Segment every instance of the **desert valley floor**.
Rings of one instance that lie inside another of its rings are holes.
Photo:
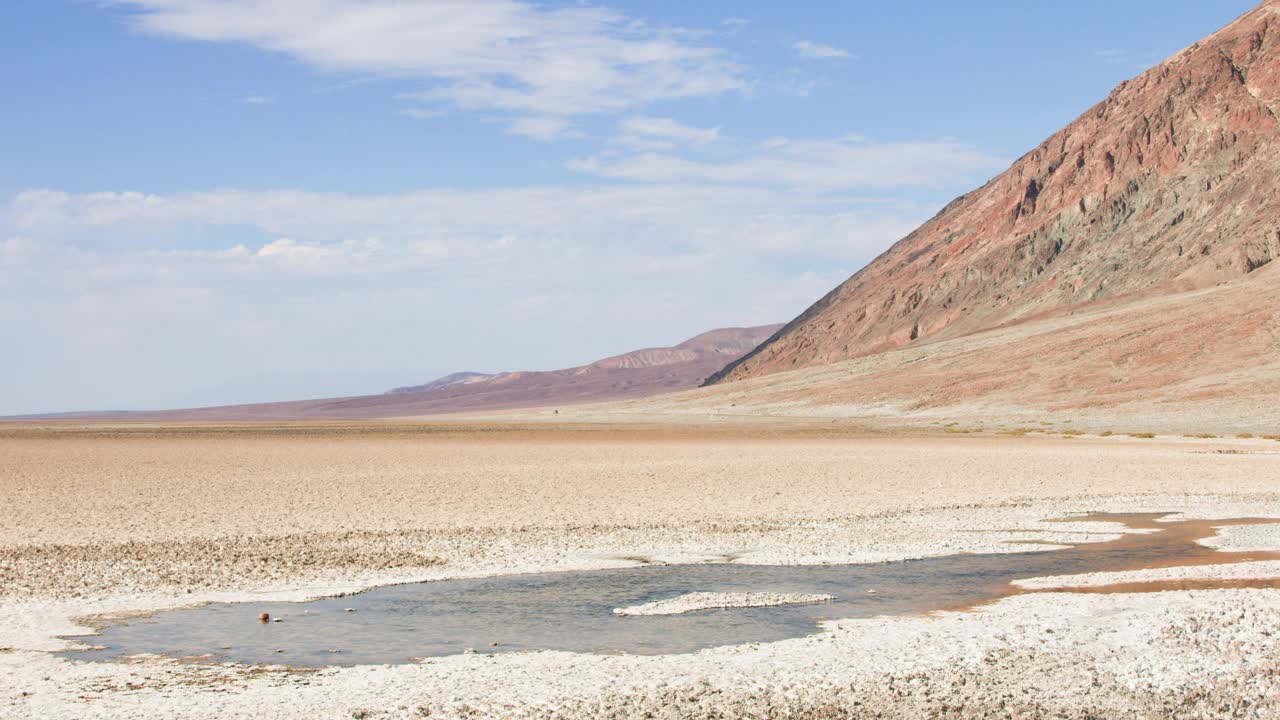
[[[953,425],[890,431],[839,420],[738,419],[569,424],[528,419],[522,422],[415,422],[188,425],[8,425],[0,437],[0,717],[206,717],[212,714],[263,718],[436,717],[1118,717],[1271,717],[1280,711],[1280,591],[1263,587],[1110,594],[1054,592],[1019,595],[963,611],[835,621],[809,637],[656,656],[478,651],[397,665],[314,668],[246,666],[139,656],[127,662],[79,662],[58,656],[92,621],[214,601],[237,601],[256,618],[256,603],[327,596],[390,583],[523,572],[708,562],[760,564],[874,563],[961,553],[1045,550],[1045,543],[1105,541],[1125,530],[1109,522],[1047,522],[1074,512],[1167,512],[1193,518],[1276,517],[1280,523],[1280,441],[1257,437],[1082,433],[1058,426],[961,433]],[[1255,562],[1039,581],[1040,588],[1165,579],[1280,578],[1280,562]],[[1280,524],[1225,528],[1211,541],[1224,550],[1280,551]]]

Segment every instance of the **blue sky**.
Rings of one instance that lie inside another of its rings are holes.
[[[0,414],[86,409],[152,408],[375,392],[455,371],[554,368],[644,346],[670,344],[712,327],[783,321],[793,316],[954,197],[979,184],[1106,95],[1110,88],[1248,11],[1251,2],[1186,0],[1057,3],[637,2],[610,4],[375,0],[13,0],[0,9],[0,85],[6,100],[0,123],[0,300]]]

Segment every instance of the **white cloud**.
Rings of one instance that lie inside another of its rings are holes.
[[[800,140],[776,139],[742,151],[729,160],[695,160],[670,154],[646,152],[620,158],[590,157],[571,161],[568,167],[583,173],[610,178],[659,183],[697,182],[802,188],[817,191],[863,188],[914,187],[938,187],[981,179],[1003,165],[1002,161],[971,146],[954,141],[873,143],[857,135],[829,140]]]
[[[112,249],[111,237],[168,238],[152,244],[185,259],[252,261],[271,258],[341,258],[338,268],[353,272],[410,270],[444,259],[456,262],[480,262],[499,251],[533,253],[585,247],[598,256],[647,246],[649,253],[681,254],[694,247],[701,252],[756,252],[807,246],[838,257],[863,257],[900,235],[924,217],[925,207],[871,205],[855,213],[847,200],[837,202],[803,194],[747,186],[654,184],[563,188],[522,188],[468,191],[439,190],[387,195],[364,195],[291,191],[258,192],[228,191],[158,195],[131,192],[75,194],[44,190],[21,193],[11,204],[11,213],[31,237],[57,238],[106,251]],[[241,241],[220,249],[183,248],[184,229],[194,227],[251,227],[275,238],[248,252]],[[112,255],[123,255],[128,248],[117,245]]]
[[[263,95],[251,95],[240,98],[239,101],[244,104],[255,105],[266,105],[274,103],[274,98]]]
[[[338,246],[331,246],[300,244],[294,240],[285,238],[274,241],[260,248],[256,253],[256,257],[275,257],[313,259],[327,257],[340,257],[344,254],[342,248]]]
[[[677,144],[704,145],[714,142],[720,138],[720,128],[698,128],[682,124],[670,118],[638,116],[626,119],[619,124],[619,135],[615,141],[637,149],[671,149]]]
[[[825,44],[808,41],[799,41],[794,43],[792,47],[800,56],[811,59],[826,59],[847,58],[852,57],[848,51]]]
[[[48,226],[59,221],[63,216],[70,196],[65,193],[45,190],[25,191],[17,195],[11,205],[10,212],[16,226],[20,228],[37,225]]]
[[[420,79],[430,82],[430,89],[411,95],[417,99],[469,109],[496,110],[542,119],[591,113],[627,111],[660,100],[717,95],[744,87],[742,69],[721,49],[697,43],[698,33],[677,29],[658,29],[619,12],[592,6],[548,8],[516,0],[437,0],[429,3],[404,0],[119,0],[118,4],[131,9],[134,24],[144,32],[204,41],[244,43],[287,55],[324,71]]]
[[[561,117],[549,116],[519,118],[512,122],[508,129],[509,133],[528,137],[540,140],[551,140],[561,137],[569,130],[570,122]]]
[[[3,260],[5,264],[16,263],[24,257],[30,250],[31,242],[25,238],[17,237],[10,237],[0,244],[0,260]]]

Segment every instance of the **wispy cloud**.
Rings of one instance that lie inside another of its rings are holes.
[[[240,97],[238,101],[243,104],[254,105],[266,105],[274,103],[274,98],[269,96],[261,95],[248,95],[250,96]]]
[[[132,252],[166,253],[168,257],[251,266],[269,260],[297,268],[339,273],[408,272],[445,263],[478,268],[498,258],[523,257],[516,270],[527,273],[535,265],[558,262],[558,253],[572,251],[601,259],[642,249],[651,256],[736,253],[746,258],[794,251],[843,259],[870,257],[877,249],[910,230],[929,208],[854,202],[760,188],[725,185],[648,184],[462,191],[438,190],[388,195],[362,195],[292,191],[257,192],[225,191],[177,194],[113,193],[72,194],[49,189],[21,192],[9,205],[9,214],[25,233],[4,243],[4,253],[29,253],[40,246],[76,247],[127,263]],[[205,242],[190,246],[188,228],[251,227],[271,239],[255,243],[241,241],[210,249]]]
[[[625,119],[619,125],[619,134],[615,140],[619,143],[635,149],[656,150],[669,150],[681,144],[696,145],[705,145],[714,142],[720,138],[720,128],[698,128],[680,123],[671,118],[640,116]]]
[[[553,140],[566,134],[572,124],[562,116],[547,115],[521,118],[514,121],[509,125],[508,130],[510,134],[521,135],[540,140]]]
[[[793,44],[793,50],[802,57],[812,59],[827,59],[848,58],[852,56],[848,51],[825,44],[808,41],[798,41]]]
[[[10,237],[0,244],[0,259],[7,264],[15,264],[31,249],[31,241],[20,237]],[[0,277],[0,282],[4,279]]]
[[[818,192],[859,188],[938,187],[960,182],[980,180],[1001,167],[1004,161],[969,145],[951,140],[877,143],[855,135],[827,140],[805,140],[779,139],[739,149],[731,158],[710,160],[694,159],[669,153],[643,152],[620,158],[590,157],[571,160],[568,167],[583,173],[610,178],[653,183],[691,182],[797,188]]]
[[[550,8],[516,0],[438,0],[432,3],[388,0],[119,0],[118,4],[130,9],[133,23],[144,32],[203,41],[243,43],[293,57],[320,70],[422,80],[429,86],[412,97],[446,107],[506,112],[517,116],[513,132],[544,138],[554,137],[548,118],[560,118],[564,124],[577,114],[626,112],[660,100],[718,95],[744,87],[743,70],[725,50],[701,43],[701,34],[681,29],[657,29],[620,12],[588,6]]]

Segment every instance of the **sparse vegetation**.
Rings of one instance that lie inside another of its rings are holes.
[[[1217,435],[1209,433],[1199,433],[1195,434],[1187,434],[1183,436],[1189,438],[1206,439],[1214,439],[1218,437]]]
[[[1115,434],[1112,430],[1107,430],[1100,433],[1101,438],[1102,437],[1110,437],[1114,435]]]
[[[1145,432],[1139,433],[1129,433],[1130,437],[1142,439],[1151,439],[1155,437],[1155,433]]]
[[[1276,441],[1280,441],[1280,435],[1263,435],[1261,439],[1264,439]]]
[[[1068,430],[1063,430],[1062,433],[1065,436],[1071,437],[1084,435],[1085,431],[1070,429]]]
[[[1251,433],[1246,432],[1240,433],[1236,435],[1237,438],[1242,439],[1251,439],[1255,436]]]

